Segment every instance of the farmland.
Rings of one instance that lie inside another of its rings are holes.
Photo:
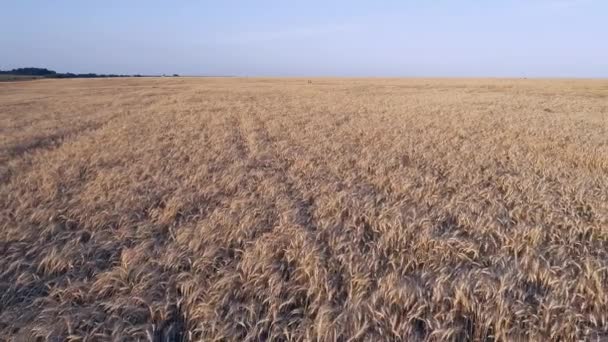
[[[280,79],[214,78],[148,78],[144,79],[82,79],[0,83],[0,336],[18,339],[93,340],[317,340],[322,341],[415,340],[575,340],[608,339],[608,80],[442,79]]]
[[[0,75],[0,82],[8,82],[23,81],[39,79],[41,77],[35,76],[21,75],[1,74]]]

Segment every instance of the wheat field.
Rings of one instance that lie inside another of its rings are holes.
[[[0,337],[8,340],[97,341],[115,340],[188,341],[489,341],[608,340],[608,80],[444,79],[312,79],[182,78],[142,78],[134,79],[49,80],[0,84]]]

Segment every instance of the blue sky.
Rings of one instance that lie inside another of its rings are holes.
[[[28,66],[46,67],[59,71],[113,73],[267,76],[418,76],[565,77],[608,77],[608,0],[524,0],[346,1],[231,1],[156,1],[8,0],[1,3],[2,19],[0,23],[0,69]]]

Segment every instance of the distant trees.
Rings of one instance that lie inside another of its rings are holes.
[[[9,71],[4,71],[0,70],[0,74],[20,75],[25,76],[49,76],[58,74],[54,71],[44,68],[25,67],[27,68],[21,68],[13,69]]]
[[[55,71],[44,68],[27,67],[25,68],[20,68],[9,70],[4,71],[0,69],[0,75],[4,74],[5,75],[32,76],[42,77],[47,78],[103,78],[126,77],[145,77],[139,74],[133,75],[111,74],[99,74],[91,73],[77,74],[69,72],[67,73],[58,73]],[[173,74],[174,77],[178,77],[178,74]]]

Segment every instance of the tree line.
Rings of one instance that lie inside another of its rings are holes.
[[[71,73],[59,73],[55,71],[44,68],[27,67],[25,68],[18,68],[4,71],[0,69],[0,75],[9,75],[28,76],[32,76],[46,78],[97,78],[120,77],[144,77],[138,74],[134,75],[112,74],[107,74],[85,73],[81,74]],[[174,74],[172,75],[176,77],[180,75]]]

